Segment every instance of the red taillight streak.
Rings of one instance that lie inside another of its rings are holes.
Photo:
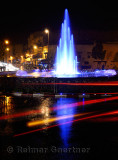
[[[117,100],[118,98],[118,96],[114,97],[104,98],[101,99],[91,100],[79,102],[68,104],[62,105],[55,107],[50,108],[50,111],[58,110],[61,109],[74,107],[86,105],[97,103],[100,103],[106,101]],[[3,120],[11,118],[16,118],[26,116],[31,114],[40,113],[41,113],[41,110],[31,110],[33,111],[29,111],[15,114],[9,115],[7,115],[0,117],[0,120]]]
[[[3,120],[11,118],[16,118],[26,116],[31,114],[40,113],[42,111],[38,110],[31,110],[33,111],[29,111],[15,114],[9,115],[7,115],[0,117],[0,120]]]
[[[22,133],[14,135],[14,137],[20,136],[32,133],[43,130],[48,129],[62,125],[65,125],[66,124],[75,122],[89,119],[94,118],[100,117],[103,116],[111,115],[118,114],[118,110],[116,111],[114,111],[100,114],[96,115],[94,115],[86,117],[81,118],[66,122],[58,124],[57,124],[50,126],[38,129],[29,131],[27,132]]]
[[[96,103],[100,103],[105,101],[109,101],[118,99],[118,96],[114,97],[113,97],[98,99],[85,101],[83,102],[84,101],[80,102],[77,102],[72,104],[64,105],[56,107],[53,107],[53,110],[56,110],[66,108],[79,106],[92,104]]]
[[[114,93],[110,92],[112,93],[84,93],[87,94],[91,94],[102,95],[100,94],[105,95],[109,95],[110,94],[111,95],[118,94],[118,92],[112,92]]]
[[[93,83],[95,82],[81,83],[22,83],[22,85],[66,85],[79,86],[118,86],[118,81],[110,81],[108,82],[101,82]]]
[[[107,117],[101,118],[97,117],[96,119],[89,119],[90,122],[117,122],[118,120],[118,116],[116,117],[115,115],[114,117],[110,116],[112,117]]]

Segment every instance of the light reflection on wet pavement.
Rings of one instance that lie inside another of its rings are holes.
[[[118,133],[117,129],[118,121],[118,97],[114,95],[115,99],[111,97],[102,97],[90,99],[91,98],[65,98],[43,97],[39,98],[27,97],[14,97],[6,95],[0,95],[0,132],[1,142],[0,149],[1,155],[3,159],[14,159],[18,157],[25,159],[27,156],[29,160],[31,158],[38,159],[40,155],[40,159],[47,159],[48,156],[50,160],[51,159],[75,159],[79,158],[86,159],[95,159],[100,158],[104,156],[112,156],[112,158],[117,155],[118,143]],[[39,153],[33,153],[32,148],[35,148],[35,152]],[[9,150],[9,146],[11,147]]]

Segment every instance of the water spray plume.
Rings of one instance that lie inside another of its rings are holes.
[[[74,43],[73,34],[71,34],[70,24],[69,19],[69,14],[67,9],[65,9],[64,22],[62,23],[61,30],[61,38],[60,36],[59,44],[57,48],[56,57],[56,75],[59,76],[66,75],[66,77],[76,74],[77,74],[77,57],[75,55]]]

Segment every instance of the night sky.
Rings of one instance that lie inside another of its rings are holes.
[[[37,31],[42,31],[46,28],[49,28],[52,32],[57,30],[59,31],[61,27],[61,24],[63,20],[64,13],[64,9],[67,8],[69,12],[70,19],[72,28],[72,30],[100,30],[104,31],[109,30],[118,30],[118,7],[117,3],[114,3],[114,1],[94,1],[88,0],[76,1],[72,0],[67,2],[65,1],[48,1],[44,0],[40,1],[30,1],[23,3],[25,2],[17,1],[12,3],[6,1],[0,8],[0,39],[6,37],[13,39],[18,38],[25,37],[32,32]]]

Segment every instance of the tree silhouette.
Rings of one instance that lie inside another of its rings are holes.
[[[106,50],[103,50],[103,46],[102,43],[97,41],[95,45],[92,50],[92,56],[94,59],[98,59],[103,60],[105,58]]]

